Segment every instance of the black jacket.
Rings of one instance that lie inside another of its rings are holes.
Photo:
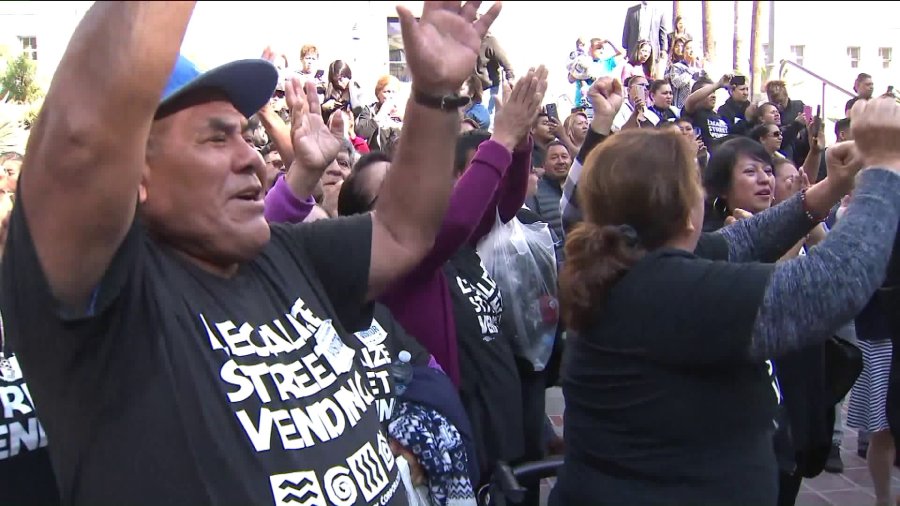
[[[540,217],[540,220],[546,222],[549,226],[555,237],[564,237],[561,218],[560,203],[562,196],[562,188],[559,182],[542,177],[538,183],[536,194],[525,202],[526,206]]]
[[[746,135],[750,129],[750,124],[745,116],[746,108],[750,105],[749,101],[740,103],[734,100],[733,97],[729,97],[717,112],[722,119],[725,120],[729,127],[729,132],[732,134]]]

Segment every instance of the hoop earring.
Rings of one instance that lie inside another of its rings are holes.
[[[721,197],[716,197],[713,202],[713,209],[717,212],[723,217],[728,215],[727,209],[727,205]]]

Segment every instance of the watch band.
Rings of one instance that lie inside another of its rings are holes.
[[[456,111],[461,107],[466,106],[470,102],[471,98],[467,96],[461,96],[457,94],[440,96],[440,97],[426,94],[414,88],[413,87],[412,92],[413,101],[418,104],[429,108],[447,111]]]

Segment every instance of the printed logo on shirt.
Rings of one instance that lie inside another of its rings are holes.
[[[708,119],[707,122],[710,135],[713,139],[717,139],[725,137],[729,134],[728,125],[724,120],[720,119],[716,120],[712,119]]]
[[[400,478],[398,473],[391,484],[388,472],[395,467],[395,461],[384,435],[379,432],[378,437],[379,452],[376,452],[371,443],[366,443],[347,458],[344,465],[333,466],[319,476],[316,471],[310,470],[271,475],[269,479],[276,506],[349,506],[355,504],[360,497],[368,503],[379,497],[378,504],[386,504],[399,488]]]
[[[496,284],[487,272],[482,262],[481,267],[482,275],[481,279],[473,285],[466,279],[457,276],[457,283],[463,294],[472,305],[478,320],[482,337],[485,342],[493,341],[499,333],[499,322],[502,311],[502,302],[500,292]]]
[[[47,446],[48,440],[43,427],[35,415],[34,404],[27,385],[23,379],[21,370],[16,356],[7,357],[7,365],[9,373],[0,378],[0,404],[2,404],[3,416],[0,420],[0,460],[10,459],[17,456],[26,451],[33,451]]]
[[[375,383],[381,380],[381,375],[371,369],[376,364],[388,364],[390,360],[383,341],[386,335],[380,325],[362,333],[361,341],[366,345],[364,353],[346,345],[330,320],[318,318],[302,299],[298,298],[289,309],[276,318],[261,324],[248,322],[212,321],[201,313],[199,318],[205,330],[212,350],[225,356],[219,375],[223,383],[224,395],[251,447],[257,452],[275,452],[283,454],[286,467],[300,457],[295,451],[311,449],[331,441],[327,452],[311,452],[308,461],[327,470],[304,470],[273,474],[269,478],[275,505],[358,504],[387,504],[396,488],[387,486],[397,473],[379,459],[375,447],[379,442],[380,427],[369,409],[377,402],[368,373],[374,372]],[[360,424],[364,420],[368,420],[369,442],[356,449],[335,443],[348,431]]]
[[[380,421],[384,422],[390,419],[395,403],[389,369],[392,360],[385,342],[388,335],[380,323],[373,319],[370,328],[353,334],[365,346],[360,351],[361,359],[370,391],[376,399],[376,408],[378,412]]]

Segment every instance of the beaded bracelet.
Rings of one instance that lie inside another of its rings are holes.
[[[805,214],[808,219],[812,222],[817,224],[823,222],[827,219],[828,215],[826,214],[823,218],[818,218],[813,215],[809,209],[806,198],[806,193],[807,189],[805,188],[800,191],[802,207]]]

